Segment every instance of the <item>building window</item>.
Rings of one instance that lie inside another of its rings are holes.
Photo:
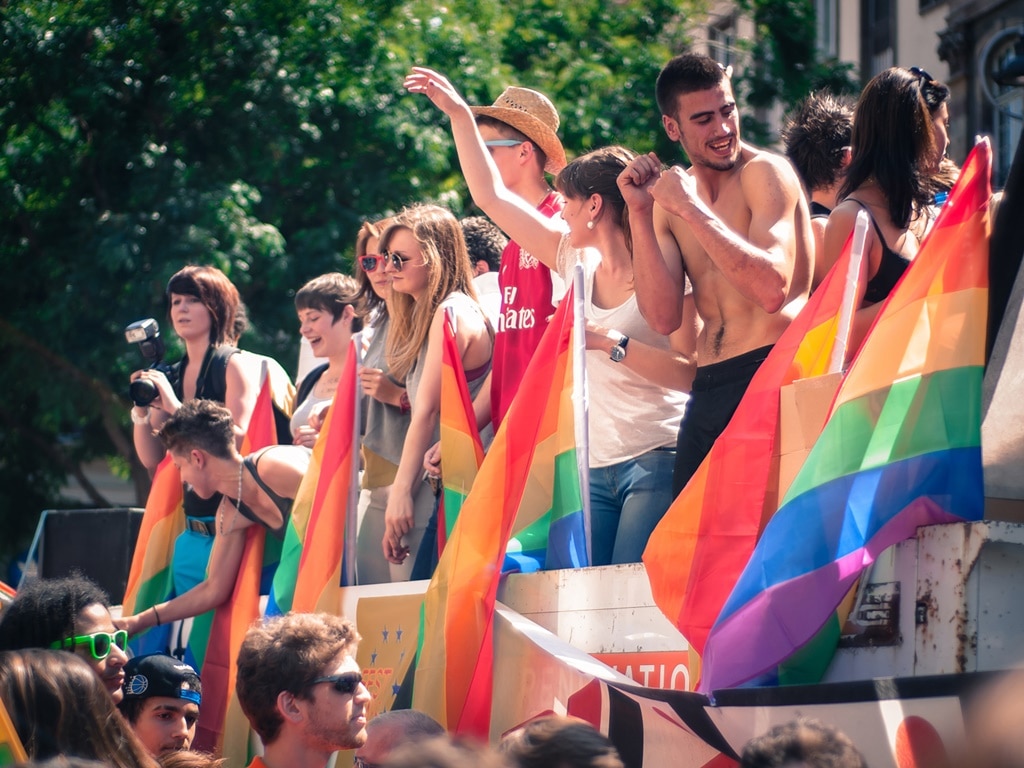
[[[894,0],[862,0],[861,6],[862,52],[861,76],[865,82],[878,73],[894,65],[896,57],[895,45],[896,37],[895,4]]]
[[[1017,147],[1024,122],[1024,86],[1003,86],[996,84],[993,94],[996,108],[993,115],[993,133],[995,149],[993,182],[998,186],[1004,185]],[[1019,52],[1014,41],[1007,41],[995,54],[995,70],[1001,69]]]
[[[724,66],[735,64],[734,48],[736,37],[735,19],[730,16],[722,19],[708,26],[708,55]]]
[[[838,0],[815,0],[815,6],[817,33],[816,41],[819,52],[826,57],[838,57]]]

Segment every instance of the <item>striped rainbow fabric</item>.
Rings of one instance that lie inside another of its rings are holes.
[[[770,671],[794,653],[824,625],[852,584],[882,550],[913,535],[919,526],[981,519],[984,500],[980,445],[981,395],[987,318],[989,213],[991,149],[986,140],[975,147],[936,223],[880,313],[842,383],[824,429],[770,523],[710,633],[705,650],[702,690],[737,686]]]
[[[698,656],[702,655],[707,635],[755,547],[760,532],[778,505],[778,434],[781,388],[795,381],[828,373],[836,346],[845,347],[847,338],[840,336],[845,296],[850,294],[849,274],[853,240],[852,235],[839,260],[785,331],[754,376],[732,419],[692,478],[667,511],[648,541],[643,557],[656,604],[680,630]]]
[[[491,704],[493,653],[492,640],[494,604],[506,546],[512,534],[544,520],[552,532],[552,541],[563,541],[567,548],[562,557],[586,561],[583,511],[576,457],[573,397],[573,288],[558,308],[537,349],[467,498],[426,593],[413,695],[413,707],[428,712],[450,731],[488,737]]]
[[[195,622],[189,635],[189,652],[199,666],[204,693],[195,742],[197,749],[207,749],[231,760],[232,764],[247,764],[249,757],[249,726],[235,695],[236,657],[247,628],[260,618],[260,587],[267,530],[258,524],[248,528],[237,579],[231,598],[214,611],[212,617]],[[261,379],[261,386],[247,432],[239,449],[243,457],[277,441],[270,377],[264,363]]]
[[[472,486],[484,457],[484,453],[477,425],[455,334],[453,313],[446,309],[444,326],[440,410],[441,471],[443,480],[443,491],[439,513],[438,542],[441,551],[450,536],[463,504]]]
[[[311,462],[297,493],[285,534],[280,563],[275,574],[266,612],[268,616],[286,613],[291,610],[302,612],[324,611],[335,615],[340,609],[340,590],[343,583],[352,583],[350,569],[354,567],[355,525],[359,439],[356,378],[357,352],[354,342],[349,350],[339,384],[321,432],[313,449]]]
[[[184,529],[183,488],[179,472],[168,453],[159,464],[154,474],[134,552],[125,594],[122,600],[122,614],[126,616],[137,614],[169,599],[173,594],[173,579],[171,569],[175,540]],[[167,651],[171,626],[164,625],[152,628],[132,639],[130,645],[135,655]]]

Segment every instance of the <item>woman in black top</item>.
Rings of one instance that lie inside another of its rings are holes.
[[[259,384],[253,367],[244,365],[237,349],[231,344],[241,303],[238,291],[225,274],[213,266],[185,266],[172,276],[167,285],[170,318],[174,331],[185,345],[185,356],[174,366],[177,375],[174,384],[159,370],[147,369],[133,373],[131,379],[151,382],[158,394],[149,406],[132,408],[134,446],[141,462],[152,474],[167,452],[155,432],[179,409],[183,401],[195,398],[211,400],[225,405],[232,415],[238,444],[248,428],[258,396]],[[212,542],[213,520],[220,499],[201,499],[186,487],[184,498],[186,527],[177,544],[172,568],[176,593],[182,593],[203,579]]]
[[[826,227],[821,274],[825,274],[837,261],[862,209],[867,211],[872,223],[866,238],[864,257],[866,272],[859,285],[859,308],[854,320],[849,347],[851,354],[855,352],[886,298],[916,254],[928,223],[927,209],[933,200],[932,176],[940,154],[932,128],[932,119],[923,94],[924,79],[903,68],[893,67],[882,72],[870,81],[862,93],[855,109],[851,141],[852,157],[839,197],[844,199],[831,213]]]
[[[208,400],[188,400],[164,424],[158,436],[186,481],[202,499],[220,497],[214,524],[213,546],[206,578],[184,593],[135,615],[117,621],[120,627],[134,635],[152,626],[192,617],[216,608],[229,598],[234,588],[242,558],[248,527],[260,524],[279,539],[283,537],[296,493],[310,462],[310,451],[300,446],[274,445],[243,458],[236,449],[234,420],[228,409]]]

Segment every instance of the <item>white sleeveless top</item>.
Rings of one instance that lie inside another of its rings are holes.
[[[586,350],[586,372],[589,395],[589,466],[596,468],[613,465],[658,448],[675,447],[680,424],[688,399],[688,394],[659,386],[619,363],[613,362],[604,350]],[[654,331],[640,313],[635,294],[619,306],[605,309],[594,305],[592,297],[595,271],[601,259],[600,253],[590,248],[581,250],[571,247],[566,233],[559,246],[557,261],[560,275],[570,284],[572,270],[577,262],[584,266],[584,296],[585,316],[601,326],[621,332],[631,339],[659,349],[670,350],[669,338]]]

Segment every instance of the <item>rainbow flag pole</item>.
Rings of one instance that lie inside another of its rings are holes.
[[[485,456],[457,344],[454,313],[449,307],[445,312],[442,364],[440,416],[441,470],[443,489],[439,513],[438,540],[439,551],[443,551],[444,546],[451,534],[465,500],[472,486]]]
[[[846,340],[838,331],[849,328],[850,296],[856,294],[856,283],[848,280],[861,272],[855,261],[852,235],[835,265],[771,350],[752,379],[736,411],[700,467],[670,507],[651,536],[643,556],[653,596],[661,611],[678,627],[697,656],[702,656],[707,635],[754,548],[764,524],[777,508],[779,476],[777,435],[782,388],[798,380],[824,375],[844,357],[835,347],[845,349]]]
[[[980,438],[982,377],[985,363],[988,286],[988,254],[991,148],[985,139],[973,149],[948,200],[917,255],[880,312],[841,385],[824,428],[713,625],[706,644],[703,690],[736,686],[756,678],[792,656],[821,629],[860,574],[886,547],[913,536],[919,526],[981,519],[984,505]]]
[[[449,730],[488,738],[493,682],[493,621],[498,583],[508,542],[514,531],[532,528],[539,538],[543,532],[544,550],[560,549],[559,558],[587,562],[573,397],[573,290],[563,299],[545,333],[474,482],[425,596],[412,705],[431,714]]]
[[[189,635],[189,654],[199,664],[201,678],[204,682],[204,699],[196,736],[197,746],[209,749],[235,762],[248,761],[249,727],[234,694],[235,658],[248,627],[260,617],[260,585],[263,568],[266,531],[262,526],[254,525],[247,530],[243,553],[234,589],[228,601],[216,609],[209,618],[198,616]],[[268,365],[264,362],[262,367],[260,392],[240,452],[246,456],[277,441]]]
[[[355,514],[358,491],[358,389],[356,385],[357,353],[354,342],[349,351],[334,399],[314,448],[310,465],[296,495],[282,547],[281,562],[275,574],[266,612],[268,616],[286,613],[290,610],[339,612],[342,581],[354,578]]]

